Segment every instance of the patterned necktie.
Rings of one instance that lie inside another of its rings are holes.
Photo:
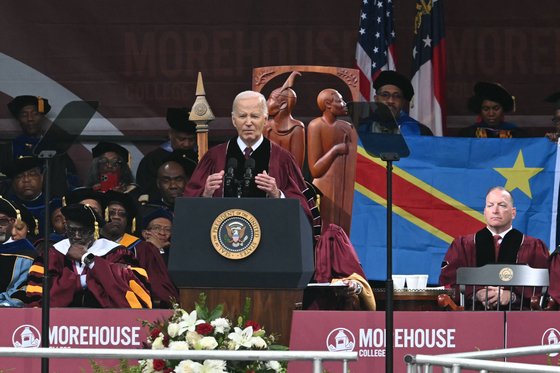
[[[251,147],[246,147],[244,150],[244,155],[245,159],[248,159],[253,151]]]
[[[498,259],[499,252],[500,248],[500,244],[499,241],[501,240],[501,236],[499,235],[494,235],[493,238],[495,252],[495,256],[496,262]]]

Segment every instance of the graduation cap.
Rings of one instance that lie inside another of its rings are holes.
[[[167,121],[170,127],[175,130],[181,132],[185,132],[191,134],[196,134],[196,124],[189,119],[190,112],[185,108],[168,108],[166,116]]]
[[[515,111],[515,99],[503,86],[498,83],[486,82],[477,82],[474,87],[474,95],[468,99],[468,109],[476,114],[480,113],[482,103],[485,99],[499,103],[502,107],[504,112],[508,112]]]
[[[393,85],[398,87],[402,92],[404,97],[407,101],[411,101],[411,100],[414,95],[414,90],[412,85],[409,79],[403,75],[395,71],[387,70],[381,72],[376,79],[373,84],[373,89],[377,90],[383,86],[388,85]]]
[[[186,176],[190,177],[193,173],[197,165],[197,161],[196,161],[198,157],[197,153],[192,150],[188,149],[176,149],[167,156],[162,163],[162,165],[167,162],[173,161],[179,164],[184,170]]]
[[[39,96],[22,95],[16,97],[10,101],[7,105],[10,112],[13,116],[17,118],[24,107],[30,105],[37,107],[37,111],[42,114],[46,114],[50,111],[51,107],[48,102],[48,100]]]
[[[136,231],[135,222],[135,217],[137,213],[137,207],[135,202],[131,195],[126,193],[119,192],[112,190],[110,190],[104,193],[104,197],[106,202],[105,213],[105,218],[108,222],[109,218],[109,205],[114,204],[119,204],[126,210],[128,218],[127,221],[128,225],[131,226],[131,231]]]
[[[142,222],[142,229],[146,229],[152,221],[158,218],[165,218],[173,222],[173,214],[170,210],[163,208],[159,208],[152,211],[143,217]]]
[[[82,225],[87,228],[94,229],[94,238],[97,239],[99,238],[99,230],[105,223],[102,217],[97,214],[93,208],[88,205],[78,204],[72,204],[62,208],[61,211],[67,221],[71,221]]]
[[[5,173],[9,178],[13,178],[22,173],[31,169],[36,168],[42,169],[42,164],[41,160],[36,157],[32,156],[21,156],[15,160],[6,168]]]
[[[545,99],[546,102],[553,103],[557,109],[560,109],[560,92],[556,92],[550,95],[546,98]]]
[[[3,198],[5,197],[0,196],[0,211],[6,215],[16,220],[16,222],[21,221],[25,222],[27,224],[29,232],[35,235],[39,235],[38,228],[38,221],[33,215],[26,207],[19,203]]]
[[[101,206],[102,210],[106,208],[105,194],[94,190],[90,187],[81,187],[73,190],[67,194],[62,198],[62,205],[65,206],[80,203],[85,200],[90,199],[97,201]]]
[[[112,142],[100,141],[92,150],[92,156],[95,158],[102,156],[105,152],[114,152],[122,158],[125,162],[129,163],[130,157],[128,150],[122,146]]]

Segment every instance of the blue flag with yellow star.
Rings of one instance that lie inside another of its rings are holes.
[[[460,235],[473,233],[485,226],[483,212],[486,192],[493,186],[502,186],[511,191],[517,211],[513,226],[526,234],[542,239],[550,248],[555,248],[558,198],[557,144],[543,138],[517,139],[483,139],[432,137],[405,137],[411,152],[410,156],[393,163],[392,191],[393,205],[393,274],[428,273],[430,284],[437,284],[442,260],[452,240]],[[386,280],[386,217],[387,195],[385,162],[371,156],[360,146],[358,154],[352,224],[350,237],[369,279],[376,280]]]

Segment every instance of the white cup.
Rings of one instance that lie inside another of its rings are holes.
[[[428,276],[427,274],[420,274],[422,275],[418,275],[418,284],[417,282],[418,289],[425,289],[427,288]]]
[[[406,276],[404,275],[392,275],[392,279],[394,284],[394,289],[397,290],[404,289],[405,287],[405,280]]]
[[[407,288],[413,290],[418,288],[419,275],[406,275],[406,282]]]

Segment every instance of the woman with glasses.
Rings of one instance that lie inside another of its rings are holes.
[[[97,191],[104,192],[112,190],[124,193],[138,192],[138,186],[135,181],[129,165],[129,160],[130,156],[127,149],[115,143],[102,141],[92,149],[93,160],[87,177],[86,186],[92,188]]]

